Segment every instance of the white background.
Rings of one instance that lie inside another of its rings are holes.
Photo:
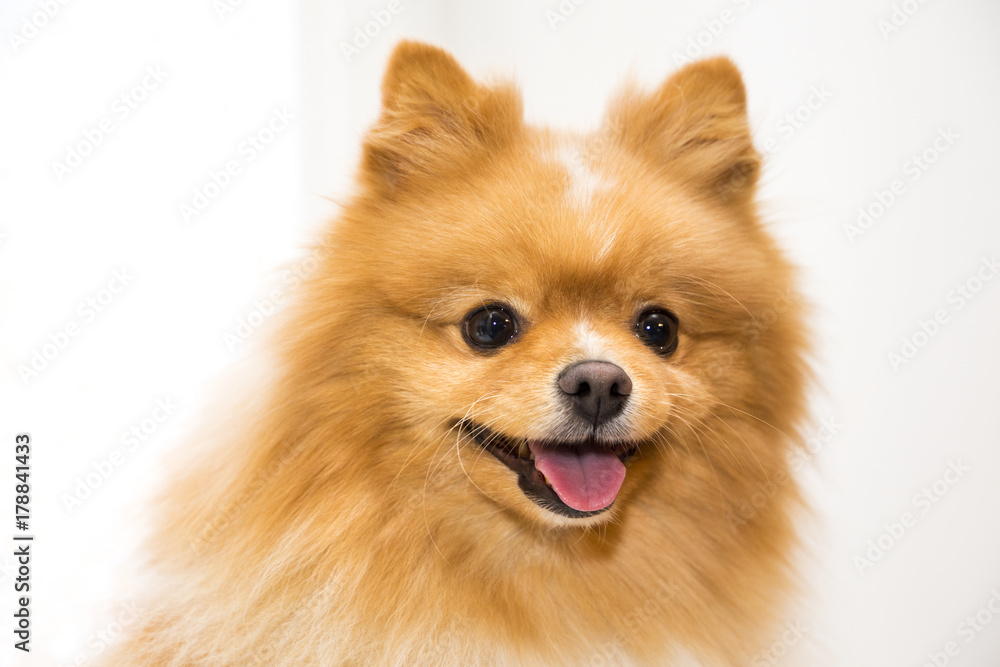
[[[806,628],[802,642],[771,664],[922,665],[953,640],[959,652],[946,664],[971,667],[1000,665],[1000,616],[970,635],[964,623],[1000,592],[1000,279],[976,282],[984,260],[1000,254],[999,198],[1000,6],[983,0],[909,2],[581,2],[460,2],[399,0],[400,11],[349,59],[342,50],[388,2],[280,2],[191,0],[155,4],[112,0],[69,2],[47,18],[39,1],[6,0],[0,8],[0,424],[0,498],[13,496],[13,436],[26,430],[33,436],[33,653],[28,660],[11,649],[12,547],[0,555],[0,664],[62,665],[96,656],[92,632],[114,630],[105,615],[130,594],[117,588],[143,519],[136,500],[152,486],[164,457],[199,465],[194,420],[212,392],[211,381],[240,358],[249,343],[226,344],[303,249],[349,187],[361,134],[377,113],[379,80],[389,51],[400,37],[420,38],[448,48],[475,76],[517,77],[529,121],[585,129],[598,123],[606,98],[629,74],[651,87],[675,69],[684,53],[729,54],[744,72],[757,144],[768,149],[761,200],[773,230],[802,269],[804,289],[815,306],[817,389],[807,435],[825,436],[805,478],[816,507],[815,560],[805,567],[812,600],[788,617]],[[186,222],[180,211],[232,159],[241,167],[203,211]],[[61,180],[54,167],[107,117],[113,129]],[[266,129],[276,108],[294,119],[250,160],[242,142]],[[896,179],[898,195],[862,234],[850,238],[844,229],[889,190]],[[913,499],[959,462],[969,469],[928,508]],[[916,335],[919,350],[895,369],[889,358]],[[882,534],[907,511],[916,519],[897,539]],[[880,538],[886,549],[870,568],[857,564]],[[46,366],[26,380],[20,369],[47,350]],[[134,426],[149,432],[132,452],[121,439]],[[177,406],[161,425],[152,421],[158,399]],[[946,319],[930,337],[916,334],[941,309]],[[155,88],[140,90],[148,66],[165,73]],[[119,293],[105,292],[116,270],[132,277]],[[956,285],[979,290],[959,309]],[[88,298],[108,301],[91,319]],[[935,161],[914,173],[914,154]],[[120,117],[123,93],[136,107]],[[90,493],[70,510],[65,498]],[[15,530],[0,527],[3,544]],[[60,336],[75,323],[77,336]]]

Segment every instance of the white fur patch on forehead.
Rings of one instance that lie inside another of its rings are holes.
[[[614,186],[614,181],[595,168],[592,151],[585,138],[568,136],[558,141],[554,149],[553,159],[565,169],[568,176],[568,181],[566,194],[573,204],[582,209],[586,209],[595,194]]]
[[[599,170],[596,166],[600,145],[594,138],[567,135],[560,138],[552,148],[551,159],[565,170],[567,177],[565,195],[566,199],[579,213],[579,221],[582,233],[592,241],[595,261],[600,261],[608,255],[615,243],[617,230],[614,224],[591,206],[596,196],[618,186],[618,182],[606,173]]]

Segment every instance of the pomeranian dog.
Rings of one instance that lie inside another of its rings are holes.
[[[805,338],[792,270],[760,223],[754,198],[761,163],[749,132],[744,84],[736,67],[724,57],[689,64],[649,93],[631,87],[614,100],[600,129],[585,137],[526,126],[518,91],[511,84],[478,84],[447,52],[406,41],[395,49],[383,80],[381,115],[365,138],[356,191],[316,249],[316,264],[273,338],[276,373],[259,387],[260,405],[244,407],[218,444],[199,443],[163,498],[150,551],[157,584],[147,593],[138,629],[108,659],[112,665],[745,665],[773,641],[794,584],[795,515],[802,502],[789,468],[805,403]]]

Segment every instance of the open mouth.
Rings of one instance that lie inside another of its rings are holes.
[[[543,508],[566,517],[581,518],[598,515],[611,507],[618,494],[626,472],[625,464],[638,450],[635,442],[603,443],[594,441],[576,442],[542,441],[510,438],[488,428],[463,420],[460,425],[475,441],[518,475],[518,485],[527,497]]]

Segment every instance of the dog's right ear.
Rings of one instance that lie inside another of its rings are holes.
[[[490,87],[478,85],[449,54],[437,47],[405,40],[398,45],[391,56],[382,85],[382,114],[365,139],[362,171],[372,184],[393,191],[405,188],[422,177],[439,175],[463,167],[476,157],[508,141],[522,125],[521,96],[509,86]]]

